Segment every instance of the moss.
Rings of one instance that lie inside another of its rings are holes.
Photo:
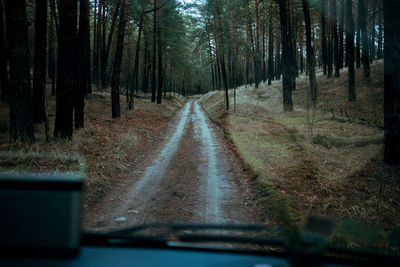
[[[303,115],[305,114],[284,114],[282,115],[277,117],[276,120],[278,122],[288,126],[296,126],[306,124],[306,117]]]
[[[262,185],[265,190],[265,196],[262,200],[263,205],[269,209],[273,216],[279,223],[283,228],[295,228],[299,223],[302,219],[302,216],[297,205],[295,200],[290,196],[282,192],[277,188],[269,181],[265,177],[260,176],[257,181]]]

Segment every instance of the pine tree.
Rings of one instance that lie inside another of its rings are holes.
[[[30,58],[28,42],[28,25],[25,0],[5,1],[6,19],[6,28],[8,44],[9,74],[9,83],[10,97],[9,101],[10,135],[11,140],[16,141],[26,141],[30,142],[34,141],[34,135],[32,111],[31,92],[30,67],[29,62]]]

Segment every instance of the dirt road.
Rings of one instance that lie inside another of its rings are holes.
[[[165,134],[165,140],[161,142],[157,149],[150,151],[134,164],[133,170],[126,175],[121,183],[90,210],[84,216],[84,228],[88,230],[101,231],[117,229],[137,224],[157,222],[226,223],[261,223],[258,209],[253,201],[252,186],[250,181],[242,170],[241,165],[224,141],[220,130],[212,125],[197,101],[189,101],[177,115]]]

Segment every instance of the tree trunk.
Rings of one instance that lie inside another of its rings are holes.
[[[383,57],[383,23],[383,11],[381,11],[380,13],[379,11],[378,24],[379,22],[378,35],[378,44],[377,59],[382,59]]]
[[[93,73],[92,78],[93,76],[93,82],[97,85],[99,81],[99,43],[100,39],[99,37],[100,31],[98,30],[99,26],[97,25],[101,24],[99,22],[101,14],[100,13],[100,9],[101,5],[100,4],[100,0],[95,0],[94,3],[94,7],[93,28],[93,64],[92,62],[93,69]]]
[[[335,77],[339,77],[340,75],[340,68],[339,59],[340,61],[339,54],[339,42],[337,28],[337,15],[336,0],[332,0],[331,3],[332,7],[332,25],[333,39],[334,43],[333,45],[333,49],[335,68]]]
[[[211,68],[212,80],[212,84],[213,92],[216,88],[215,83],[215,79],[213,63],[213,57],[212,53],[211,40],[210,36],[208,36],[208,44],[209,50],[210,62]]]
[[[91,59],[90,42],[91,44],[90,35],[90,0],[89,0],[88,7],[88,12],[86,18],[85,24],[86,24],[87,33],[85,45],[86,54],[85,57],[85,67],[84,71],[86,72],[86,81],[87,83],[85,87],[85,96],[92,93],[92,78],[91,63]]]
[[[158,83],[157,100],[157,104],[161,104],[162,100],[163,80],[163,68],[162,53],[162,49],[161,30],[161,17],[162,13],[161,12],[161,8],[158,9],[157,31],[158,51]],[[160,6],[160,0],[158,0],[158,4],[160,8],[161,4]]]
[[[273,26],[273,22],[272,18],[273,14],[272,0],[270,0],[269,20],[269,27],[268,32],[269,30],[269,42],[268,61],[268,85],[271,85],[272,81],[274,78],[274,45]]]
[[[96,48],[96,43],[97,39],[96,35],[97,19],[97,0],[94,0],[93,3],[94,3],[93,12],[93,45],[92,49],[93,51],[92,55],[93,63],[92,62],[93,67],[93,71],[92,76],[94,82],[97,78],[96,76],[95,78],[95,66]]]
[[[282,64],[281,64],[283,79],[282,85],[283,89],[283,108],[284,112],[288,112],[293,111],[292,92],[294,88],[292,88],[293,84],[296,84],[292,82],[296,79],[293,76],[292,66],[290,66],[292,62],[291,55],[292,57],[292,47],[290,39],[291,39],[291,33],[289,25],[288,8],[288,0],[279,0],[280,10],[281,32],[282,54]]]
[[[355,58],[354,51],[354,22],[352,8],[352,0],[346,0],[347,2],[347,16],[346,39],[346,47],[348,58],[348,98],[349,101],[355,101],[356,99],[355,86],[355,79],[354,58]]]
[[[101,73],[102,87],[104,90],[107,86],[108,81],[107,72],[108,59],[115,28],[118,13],[121,1],[122,0],[119,0],[116,5],[113,15],[110,30],[110,32],[108,36],[107,45],[103,44],[105,47],[101,61]],[[103,40],[105,40],[105,32],[103,29]],[[102,27],[105,27],[105,21],[103,21],[104,26]],[[103,20],[105,19],[104,17]]]
[[[80,0],[79,17],[79,28],[76,47],[77,62],[76,71],[74,85],[74,123],[75,129],[79,129],[84,127],[84,96],[87,91],[88,82],[88,75],[86,67],[88,60],[90,63],[90,54],[88,54],[87,46],[89,45],[88,35],[89,33],[89,26],[87,22],[89,14],[88,0]]]
[[[226,110],[229,110],[229,102],[227,73],[226,69],[225,60],[225,55],[224,53],[226,45],[222,27],[220,19],[219,20],[221,7],[217,3],[214,7],[214,15],[215,19],[214,21],[216,41],[216,49],[218,53],[220,68],[221,66],[221,71],[222,79],[225,91],[225,98]]]
[[[297,36],[296,29],[295,31],[296,26],[294,22],[293,0],[289,0],[289,16],[288,23],[290,36],[291,48],[291,59],[292,61],[290,65],[291,66],[291,70],[293,73],[292,90],[296,90],[296,85],[295,80],[298,75],[298,64],[297,57],[296,34]]]
[[[251,17],[249,4],[249,0],[247,0],[246,3],[246,8],[247,24],[248,34],[250,41],[251,53],[253,57],[253,73],[252,77],[253,79],[248,79],[251,80],[250,82],[251,84],[254,79],[255,84],[255,88],[258,88],[258,82],[257,77],[258,79],[257,69],[257,65],[256,67],[257,62],[256,51],[254,46],[253,31]]]
[[[101,40],[100,45],[100,71],[101,85],[103,89],[107,86],[107,63],[109,63],[105,61],[106,47],[106,27],[107,23],[106,14],[106,5],[105,0],[101,0],[102,2],[102,7],[101,14],[102,12],[101,18],[100,29],[101,33],[100,36]],[[120,1],[122,0],[118,0],[118,4]],[[117,13],[118,15],[118,10]]]
[[[344,0],[341,0],[340,5],[340,11],[339,30],[339,52],[338,61],[339,69],[342,69],[343,67],[344,53],[344,25],[345,9],[345,5]]]
[[[153,0],[154,2],[153,22],[153,39],[152,56],[153,60],[152,67],[152,81],[151,85],[152,89],[152,97],[151,101],[154,102],[156,101],[156,50],[157,52],[156,48],[157,42],[156,43],[157,31],[157,0]]]
[[[56,71],[55,66],[56,68],[55,55],[55,38],[54,34],[55,28],[55,18],[54,20],[55,14],[55,0],[50,0],[50,14],[49,19],[50,17],[49,31],[48,38],[49,38],[48,59],[48,75],[51,80],[51,92],[52,96],[56,96]]]
[[[257,88],[259,87],[260,79],[260,21],[259,4],[259,0],[255,0],[255,7],[256,25],[255,44],[256,47],[255,52],[254,62],[255,72],[255,88]]]
[[[305,21],[306,32],[306,36],[307,58],[307,67],[309,75],[310,89],[310,98],[311,104],[315,109],[317,102],[317,84],[315,72],[315,60],[314,49],[312,45],[311,24],[311,22],[309,6],[308,0],[302,0],[303,9]]]
[[[357,31],[356,48],[356,67],[357,69],[361,67],[361,19],[362,15],[361,14],[361,10],[359,6],[358,5],[357,20]]]
[[[365,81],[369,83],[371,82],[370,66],[369,51],[369,45],[367,27],[367,8],[365,4],[365,0],[360,0],[358,1],[359,5],[360,25],[362,37],[362,54],[363,72],[363,76]]]
[[[262,40],[262,73],[261,78],[264,83],[265,83],[267,78],[266,63],[266,34],[265,25],[263,22]]]
[[[6,43],[5,39],[4,26],[5,25],[3,15],[3,2],[4,1],[0,0],[0,89],[1,93],[0,98],[2,102],[8,102],[9,95],[8,86],[8,77],[7,60]]]
[[[30,142],[34,141],[34,134],[32,110],[31,95],[31,85],[30,76],[28,36],[28,25],[25,0],[5,1],[6,19],[6,28],[8,44],[9,72],[10,77],[9,82],[10,97],[9,101],[10,131],[10,138],[14,141],[26,141]]]
[[[225,92],[225,98],[226,110],[229,110],[229,101],[228,88],[227,75],[225,63],[225,57],[223,53],[222,52],[221,63],[220,61],[222,74],[223,81]]]
[[[327,0],[329,6],[328,9],[328,17],[327,21],[328,27],[328,35],[327,40],[328,38],[327,57],[327,74],[328,78],[332,78],[333,68],[333,30],[332,26],[333,22],[333,17],[332,0]]]
[[[138,32],[138,37],[135,55],[134,67],[133,72],[133,76],[134,81],[133,84],[134,86],[130,88],[130,94],[128,107],[130,111],[134,109],[134,90],[138,90],[139,78],[139,61],[140,45],[142,29],[144,14],[142,12],[141,17]]]
[[[275,78],[276,80],[280,80],[281,76],[281,58],[280,54],[281,50],[280,39],[279,35],[277,32],[276,39],[276,46],[275,57],[276,55],[275,62]]]
[[[76,55],[74,50],[76,41],[77,15],[77,4],[75,0],[59,0],[58,9],[59,18],[58,53],[57,81],[56,102],[56,116],[54,132],[55,139],[72,139],[73,133],[73,78],[76,61],[70,59],[75,59]]]
[[[326,1],[328,0],[321,0],[321,32],[322,46],[321,44],[322,52],[321,51],[322,58],[323,72],[325,76],[327,73],[327,51],[326,32]]]
[[[149,76],[150,64],[150,60],[149,43],[147,34],[144,31],[144,47],[143,74],[143,80],[142,85],[143,91],[146,95],[148,93],[149,83]],[[144,19],[146,24],[146,16]]]
[[[216,71],[218,75],[217,75],[216,79],[217,77],[217,89],[220,90],[222,86],[221,70],[220,65],[220,58],[219,53],[216,48],[216,55],[217,59],[215,63],[216,67]]]
[[[385,142],[384,157],[385,163],[393,165],[400,165],[400,111],[398,107],[400,106],[400,71],[400,34],[399,30],[400,26],[400,2],[396,0],[384,0],[383,4],[385,37],[384,48],[384,101],[384,126]]]
[[[120,118],[120,103],[119,94],[120,78],[121,66],[123,50],[124,43],[125,31],[126,22],[128,18],[128,0],[123,0],[123,3],[121,7],[118,29],[117,43],[114,62],[112,77],[112,87],[111,91],[112,109],[112,118]]]
[[[375,35],[376,29],[375,31],[376,21],[376,12],[377,0],[372,0],[373,4],[372,5],[372,12],[371,10],[372,16],[370,26],[371,41],[370,46],[370,63],[372,64],[376,54],[375,51],[376,51],[375,40]]]
[[[108,34],[107,45],[105,43],[106,33],[105,29],[106,25],[105,16],[103,18],[103,35],[102,33],[103,41],[103,50],[101,60],[100,59],[101,64],[100,68],[101,74],[101,86],[104,90],[107,87],[108,83],[107,69],[108,61],[108,57],[110,53],[112,39],[113,39],[114,32],[115,26],[117,23],[117,19],[120,3],[121,5],[121,0],[118,0],[118,1],[115,7],[111,22],[110,33]],[[104,2],[103,4],[103,10],[105,9]],[[103,13],[104,15],[104,10]]]
[[[33,85],[32,97],[33,113],[33,117],[34,123],[40,123],[44,122],[45,118],[45,102],[46,92],[45,88],[46,82],[46,46],[47,24],[47,0],[37,0],[35,7],[35,26],[34,49],[34,62]]]

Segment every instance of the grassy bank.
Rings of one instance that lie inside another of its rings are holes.
[[[347,73],[343,70],[341,77],[328,79],[318,73],[319,104],[315,111],[307,109],[308,76],[302,75],[297,80],[297,90],[293,92],[295,111],[288,113],[282,113],[281,82],[276,80],[270,87],[262,84],[259,89],[241,87],[237,90],[236,111],[225,111],[223,92],[211,92],[202,98],[201,103],[211,119],[225,129],[226,135],[233,143],[244,163],[249,166],[257,180],[264,190],[260,200],[279,225],[286,226],[301,224],[307,214],[326,215],[337,220],[339,227],[334,239],[339,243],[349,243],[342,233],[344,222],[349,223],[344,218],[359,219],[378,226],[377,245],[382,241],[382,233],[396,226],[400,218],[400,183],[399,170],[382,164],[383,154],[383,144],[374,144],[363,146],[327,147],[312,143],[313,137],[320,135],[338,137],[353,137],[374,136],[382,133],[383,117],[383,63],[372,65],[372,84],[365,84],[362,80],[362,70],[357,70],[356,84],[357,92],[357,101],[353,103],[347,102]],[[355,245],[362,245],[362,241],[356,241]],[[233,91],[229,103],[233,103]]]
[[[35,125],[36,143],[29,145],[9,142],[8,121],[8,106],[0,103],[0,151],[46,152],[63,153],[74,155],[79,155],[85,158],[86,164],[85,191],[85,207],[90,206],[100,198],[112,187],[118,183],[123,173],[133,167],[132,162],[135,158],[139,157],[157,141],[161,136],[168,123],[182,106],[185,100],[179,97],[166,99],[161,106],[150,102],[150,96],[146,97],[142,95],[135,99],[135,109],[131,111],[126,108],[126,100],[121,95],[121,119],[111,119],[111,108],[110,93],[95,92],[87,97],[85,104],[85,128],[74,132],[73,141],[61,142],[52,140],[48,143],[45,142],[44,125]],[[50,126],[52,132],[55,118],[55,97],[48,95],[48,110]],[[61,166],[52,166],[56,169]]]

